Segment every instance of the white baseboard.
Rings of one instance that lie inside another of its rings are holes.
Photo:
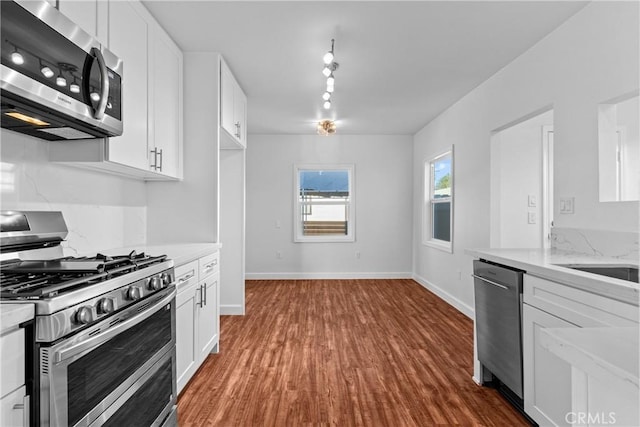
[[[412,278],[421,285],[435,294],[449,304],[468,317],[473,320],[475,317],[474,309],[449,293],[425,279],[419,276],[414,274]]]
[[[300,280],[323,279],[412,279],[412,273],[408,272],[373,273],[367,272],[341,273],[332,273],[328,272],[324,273],[307,273],[294,272],[290,273],[245,273],[245,280]]]
[[[245,314],[243,305],[220,305],[220,315],[243,315]]]

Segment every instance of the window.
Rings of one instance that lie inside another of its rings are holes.
[[[330,166],[322,165],[298,165],[294,167],[295,179],[294,227],[294,242],[354,242],[354,205],[353,182],[353,165],[334,165]]]
[[[437,248],[452,253],[453,214],[453,147],[451,149],[425,162],[424,175],[425,190],[423,214],[423,244]]]

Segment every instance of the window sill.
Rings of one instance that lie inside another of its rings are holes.
[[[351,243],[355,242],[355,238],[351,236],[337,237],[320,236],[318,237],[302,237],[298,236],[294,239],[294,243]]]
[[[447,242],[439,240],[428,240],[430,241],[425,241],[424,240],[423,245],[427,246],[449,253],[453,253],[453,246],[451,242]]]

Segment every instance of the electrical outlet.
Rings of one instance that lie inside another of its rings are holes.
[[[282,255],[281,251],[276,251],[276,258],[278,259],[282,259]]]
[[[360,251],[356,251],[355,254],[356,259],[360,259],[361,255]]]
[[[275,223],[275,227],[276,229],[280,229],[281,227],[281,222],[278,220],[276,220]]]
[[[536,213],[534,212],[528,212],[528,224],[536,224]]]

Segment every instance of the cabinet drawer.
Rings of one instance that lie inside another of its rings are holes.
[[[199,279],[199,264],[197,260],[186,264],[179,266],[175,268],[176,285],[177,292],[180,293],[185,290],[198,283]]]
[[[25,384],[25,334],[24,329],[19,328],[11,331],[0,336],[0,377],[2,380],[2,394],[12,392]]]
[[[523,286],[523,298],[526,303],[582,327],[617,326],[637,326],[639,319],[638,307],[586,291],[574,288],[570,286],[525,274]]]
[[[219,250],[213,254],[200,258],[199,263],[199,268],[200,280],[213,273],[219,270]]]
[[[29,398],[26,394],[26,387],[22,386],[13,392],[0,399],[0,425],[4,427],[29,427]]]

